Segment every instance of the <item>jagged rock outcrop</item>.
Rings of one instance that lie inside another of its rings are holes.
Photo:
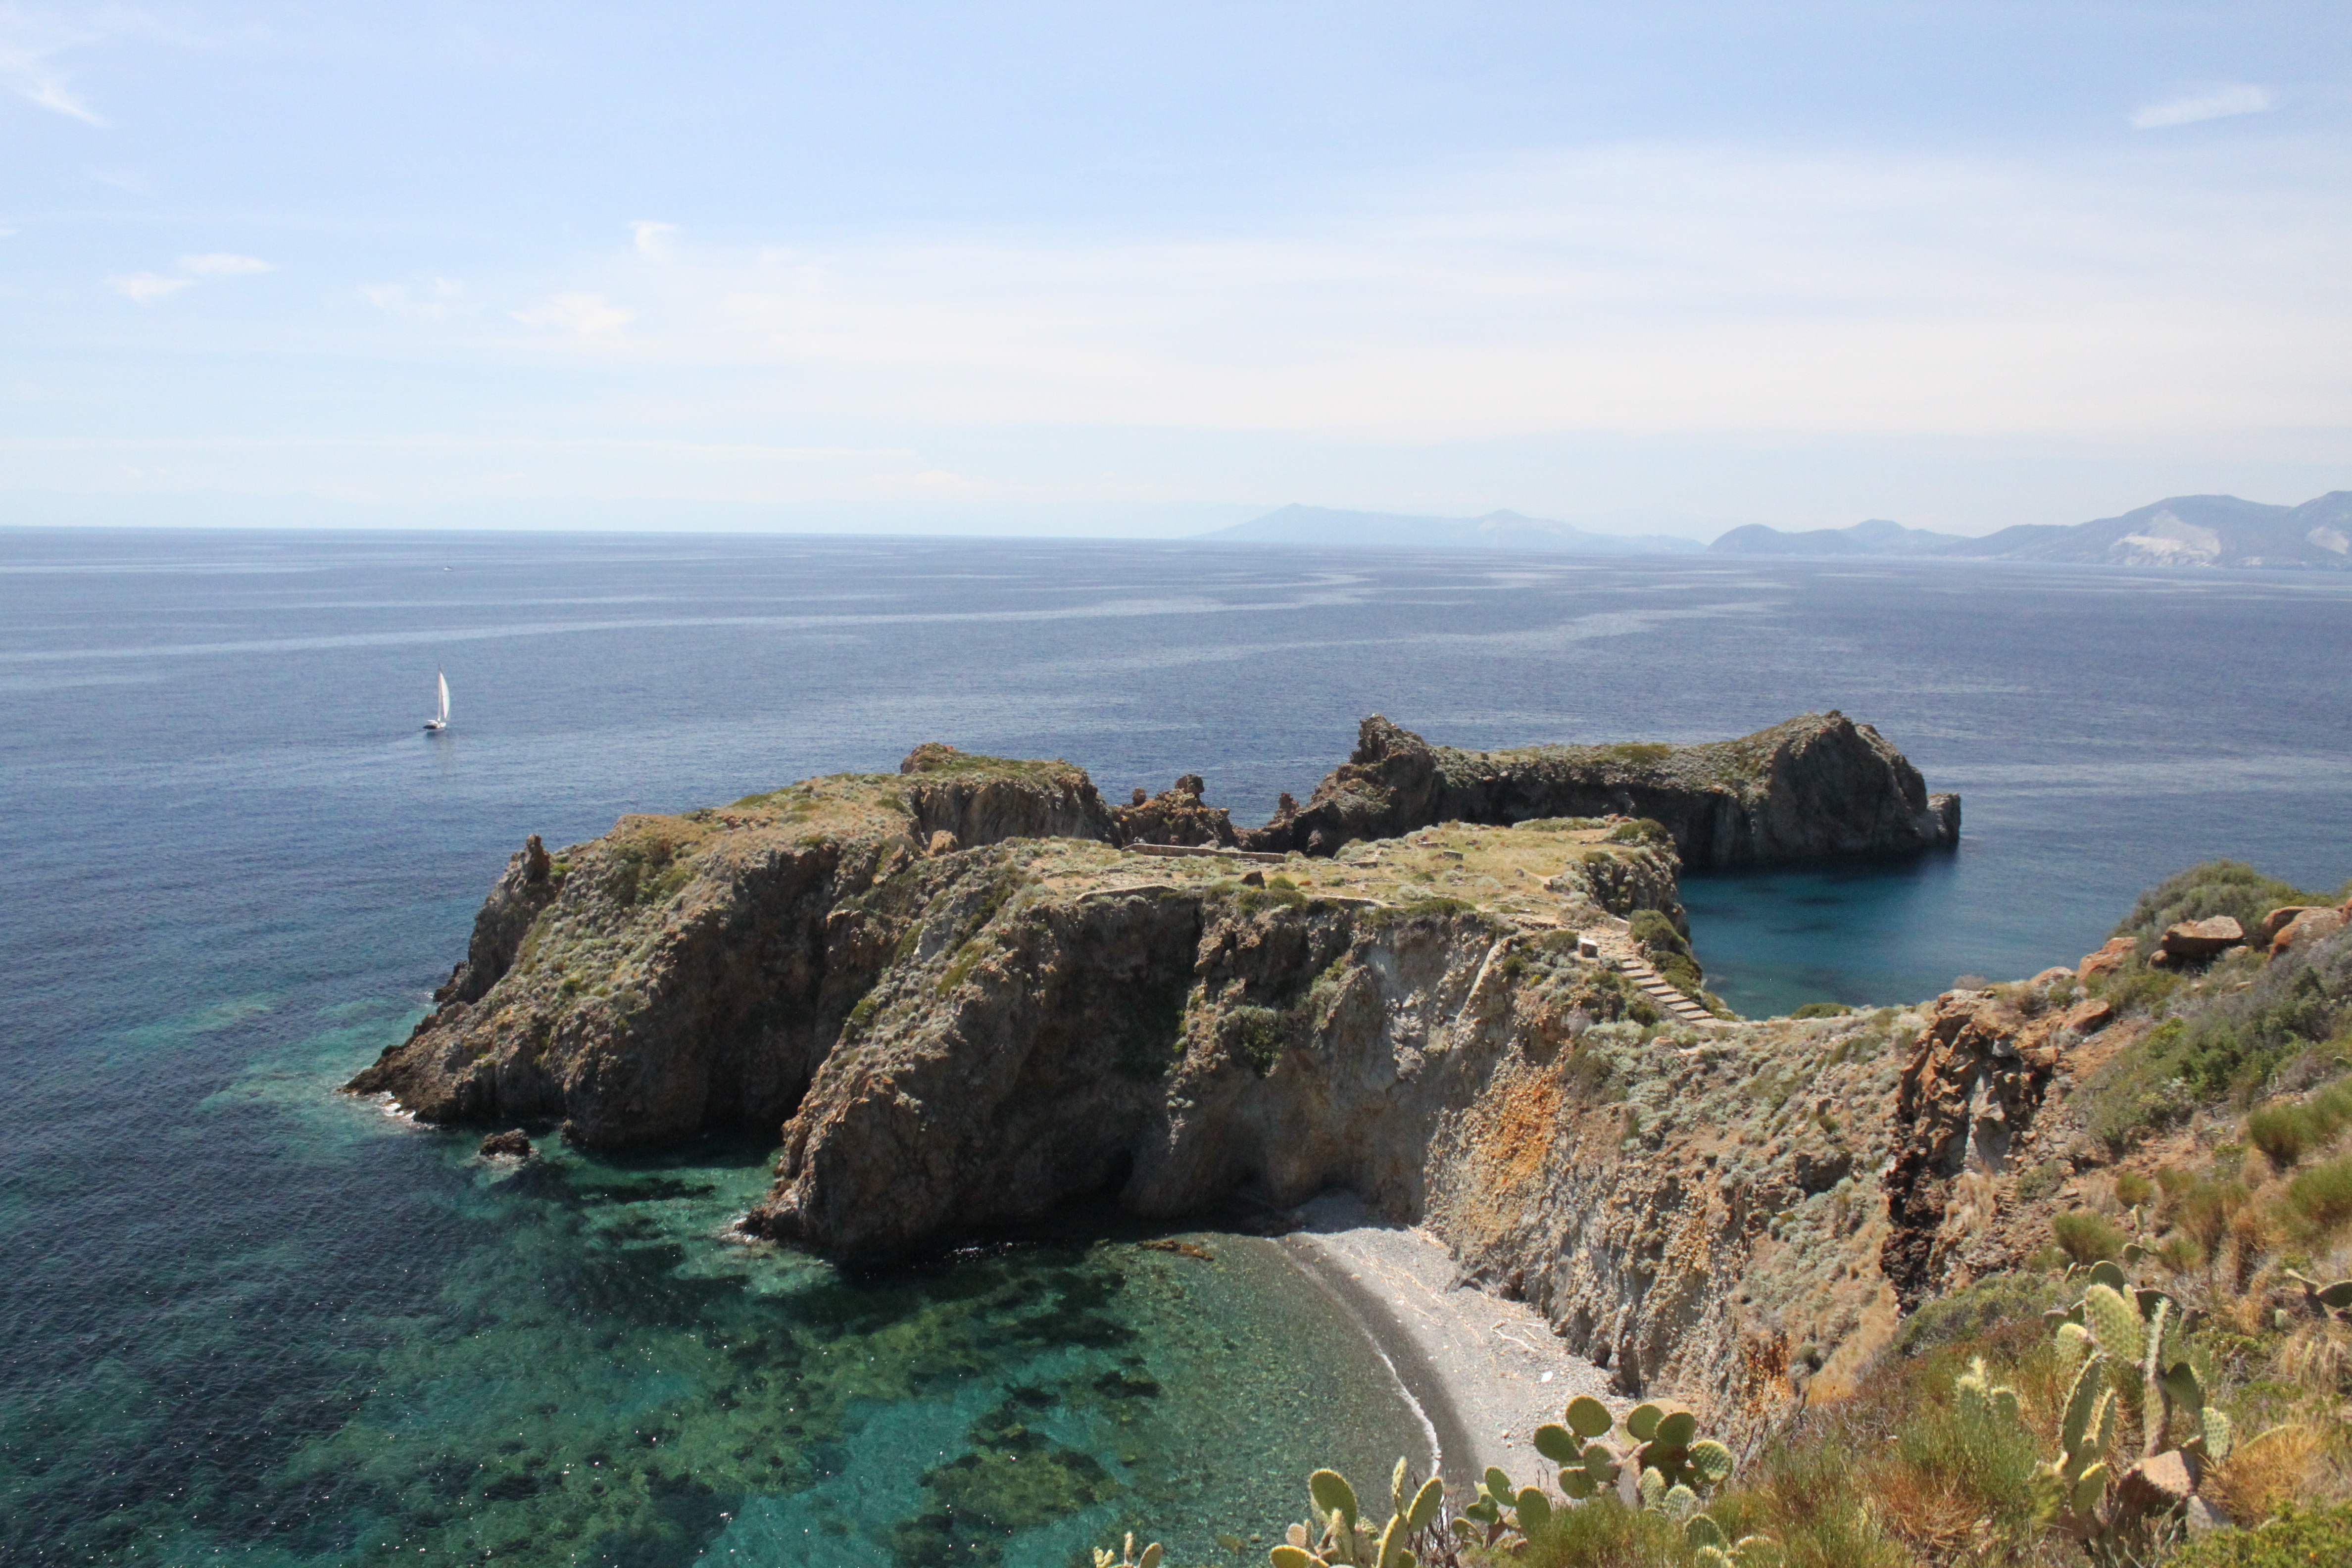
[[[1685,863],[1707,868],[1911,853],[1958,842],[1959,797],[1928,794],[1916,769],[1875,731],[1833,711],[1794,719],[1738,740],[1693,745],[1538,746],[1490,752],[1437,747],[1377,714],[1363,721],[1356,752],[1320,784],[1306,805],[1286,810],[1242,838],[1250,848],[1327,855],[1351,839],[1385,837],[1443,820],[1505,825],[1544,818],[1614,816],[1653,818],[1668,827]]]
[[[1943,994],[1904,1072],[1895,1109],[1896,1152],[1885,1181],[1891,1228],[1881,1252],[1881,1266],[1906,1310],[1941,1287],[1950,1275],[1950,1252],[1969,1240],[1967,1226],[1954,1226],[1953,1186],[1965,1176],[1993,1177],[2010,1172],[2013,1146],[2039,1112],[2074,1014],[2027,1016],[1994,992],[1953,992]],[[2096,1027],[2105,1016],[2085,1012],[2079,1022]]]
[[[1236,847],[1238,840],[1227,810],[1204,805],[1205,781],[1198,774],[1184,774],[1158,796],[1148,796],[1143,789],[1137,789],[1130,805],[1110,807],[1118,843],[1128,844]]]
[[[944,831],[962,848],[1016,837],[1070,837],[1117,842],[1117,827],[1087,772],[1066,762],[1015,762],[966,753],[939,742],[918,746],[900,764],[899,773],[908,781],[902,798],[913,818],[915,836],[926,844]]]

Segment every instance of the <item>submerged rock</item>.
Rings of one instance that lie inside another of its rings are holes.
[[[535,1151],[526,1132],[519,1128],[486,1136],[481,1142],[478,1152],[482,1157],[508,1157],[525,1159],[531,1157]]]

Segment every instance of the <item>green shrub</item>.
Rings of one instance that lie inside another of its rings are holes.
[[[2346,1155],[2303,1171],[2290,1183],[2284,1201],[2294,1226],[2307,1239],[2316,1242],[2330,1237],[2352,1219],[2352,1155]]]
[[[2340,1081],[2300,1103],[2265,1107],[2250,1116],[2248,1126],[2251,1141],[2283,1166],[2298,1163],[2306,1152],[2327,1145],[2352,1120],[2352,1084]]]
[[[1978,1338],[2012,1321],[2037,1321],[2042,1311],[2059,1303],[2063,1292],[2060,1283],[2042,1274],[1999,1274],[1987,1277],[1948,1295],[1923,1302],[1897,1331],[1892,1346],[1898,1354],[1915,1357],[1939,1347]]]
[[[1645,817],[1618,825],[1608,834],[1608,841],[1621,843],[1644,842],[1661,844],[1672,843],[1672,834],[1663,824],[1654,819]]]
[[[1273,1008],[1245,1005],[1234,1008],[1229,1016],[1228,1026],[1234,1054],[1262,1078],[1267,1075],[1276,1063],[1284,1042],[1284,1014]]]
[[[2155,1184],[2146,1176],[2135,1172],[2125,1170],[2116,1172],[2114,1182],[2115,1192],[2118,1201],[2128,1207],[2137,1207],[2145,1203],[2156,1193]]]
[[[2311,1568],[2352,1563],[2352,1504],[2339,1504],[2305,1513],[2290,1512],[2256,1529],[2219,1531],[2192,1542],[2167,1561],[2167,1568]]]
[[[2306,893],[2239,861],[2211,860],[2190,867],[2145,892],[2112,934],[2140,940],[2144,954],[2165,928],[2179,922],[2228,914],[2250,931],[2270,910],[2282,906],[2332,901],[2327,895]]]
[[[1667,954],[1656,960],[1654,965],[1661,976],[1670,984],[1688,994],[1696,995],[1703,991],[1703,973],[1694,961],[1685,954]]]
[[[2136,959],[2118,970],[2093,976],[2087,986],[2091,993],[2106,1000],[2118,1014],[2153,1013],[2163,1007],[2181,983],[2182,977],[2176,970],[2152,968]]]
[[[1625,933],[1651,952],[1690,952],[1691,941],[1675,929],[1673,918],[1663,910],[1635,910],[1625,921]]]
[[[2056,1161],[2045,1161],[2020,1172],[2015,1180],[2014,1194],[2021,1202],[2034,1202],[2055,1192],[2063,1180],[2066,1168]]]
[[[1536,1568],[1616,1568],[1622,1564],[1670,1564],[1682,1563],[1688,1552],[1682,1526],[1658,1510],[1628,1509],[1612,1494],[1579,1506],[1554,1510],[1548,1521],[1533,1532],[1524,1553],[1516,1554],[1511,1560]]]
[[[1805,1004],[1793,1010],[1788,1016],[1796,1019],[1819,1019],[1850,1016],[1853,1010],[1850,1005],[1832,1001],[1817,1001]]]
[[[2053,1215],[2052,1229],[2054,1241],[2079,1265],[2118,1258],[2128,1238],[2120,1228],[2095,1211],[2080,1210]]]

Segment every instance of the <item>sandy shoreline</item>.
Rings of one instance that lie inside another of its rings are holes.
[[[1530,1440],[1538,1425],[1559,1421],[1570,1397],[1589,1393],[1615,1405],[1605,1372],[1566,1350],[1545,1320],[1530,1307],[1454,1283],[1454,1265],[1445,1246],[1425,1231],[1382,1223],[1350,1196],[1331,1194],[1299,1210],[1303,1225],[1278,1242],[1285,1254],[1349,1312],[1391,1366],[1409,1396],[1421,1408],[1450,1487],[1469,1489],[1487,1466],[1501,1466],[1520,1486],[1550,1479],[1557,1468],[1536,1453]]]

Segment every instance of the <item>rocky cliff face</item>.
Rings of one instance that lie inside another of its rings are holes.
[[[1084,772],[1059,763],[1007,763],[928,746],[908,758],[903,775],[839,775],[678,816],[627,816],[604,837],[548,857],[536,840],[512,860],[478,917],[469,952],[412,1037],[352,1081],[353,1092],[387,1094],[428,1122],[495,1122],[561,1119],[572,1138],[602,1148],[676,1139],[711,1125],[772,1125],[796,1104],[838,1034],[843,1017],[893,954],[866,940],[871,921],[843,916],[843,905],[887,882],[876,907],[922,896],[933,851],[1057,833],[1109,838],[1111,820]]]
[[[1738,740],[1692,745],[1541,746],[1483,752],[1436,747],[1378,715],[1364,721],[1355,753],[1324,780],[1304,807],[1293,807],[1243,837],[1250,848],[1328,853],[1351,839],[1386,837],[1429,823],[1453,820],[1496,824],[1614,814],[1655,819],[1669,828],[1686,864],[1712,868],[1911,853],[1958,842],[1959,797],[1928,794],[1917,770],[1875,731],[1833,711],[1794,719]]]

